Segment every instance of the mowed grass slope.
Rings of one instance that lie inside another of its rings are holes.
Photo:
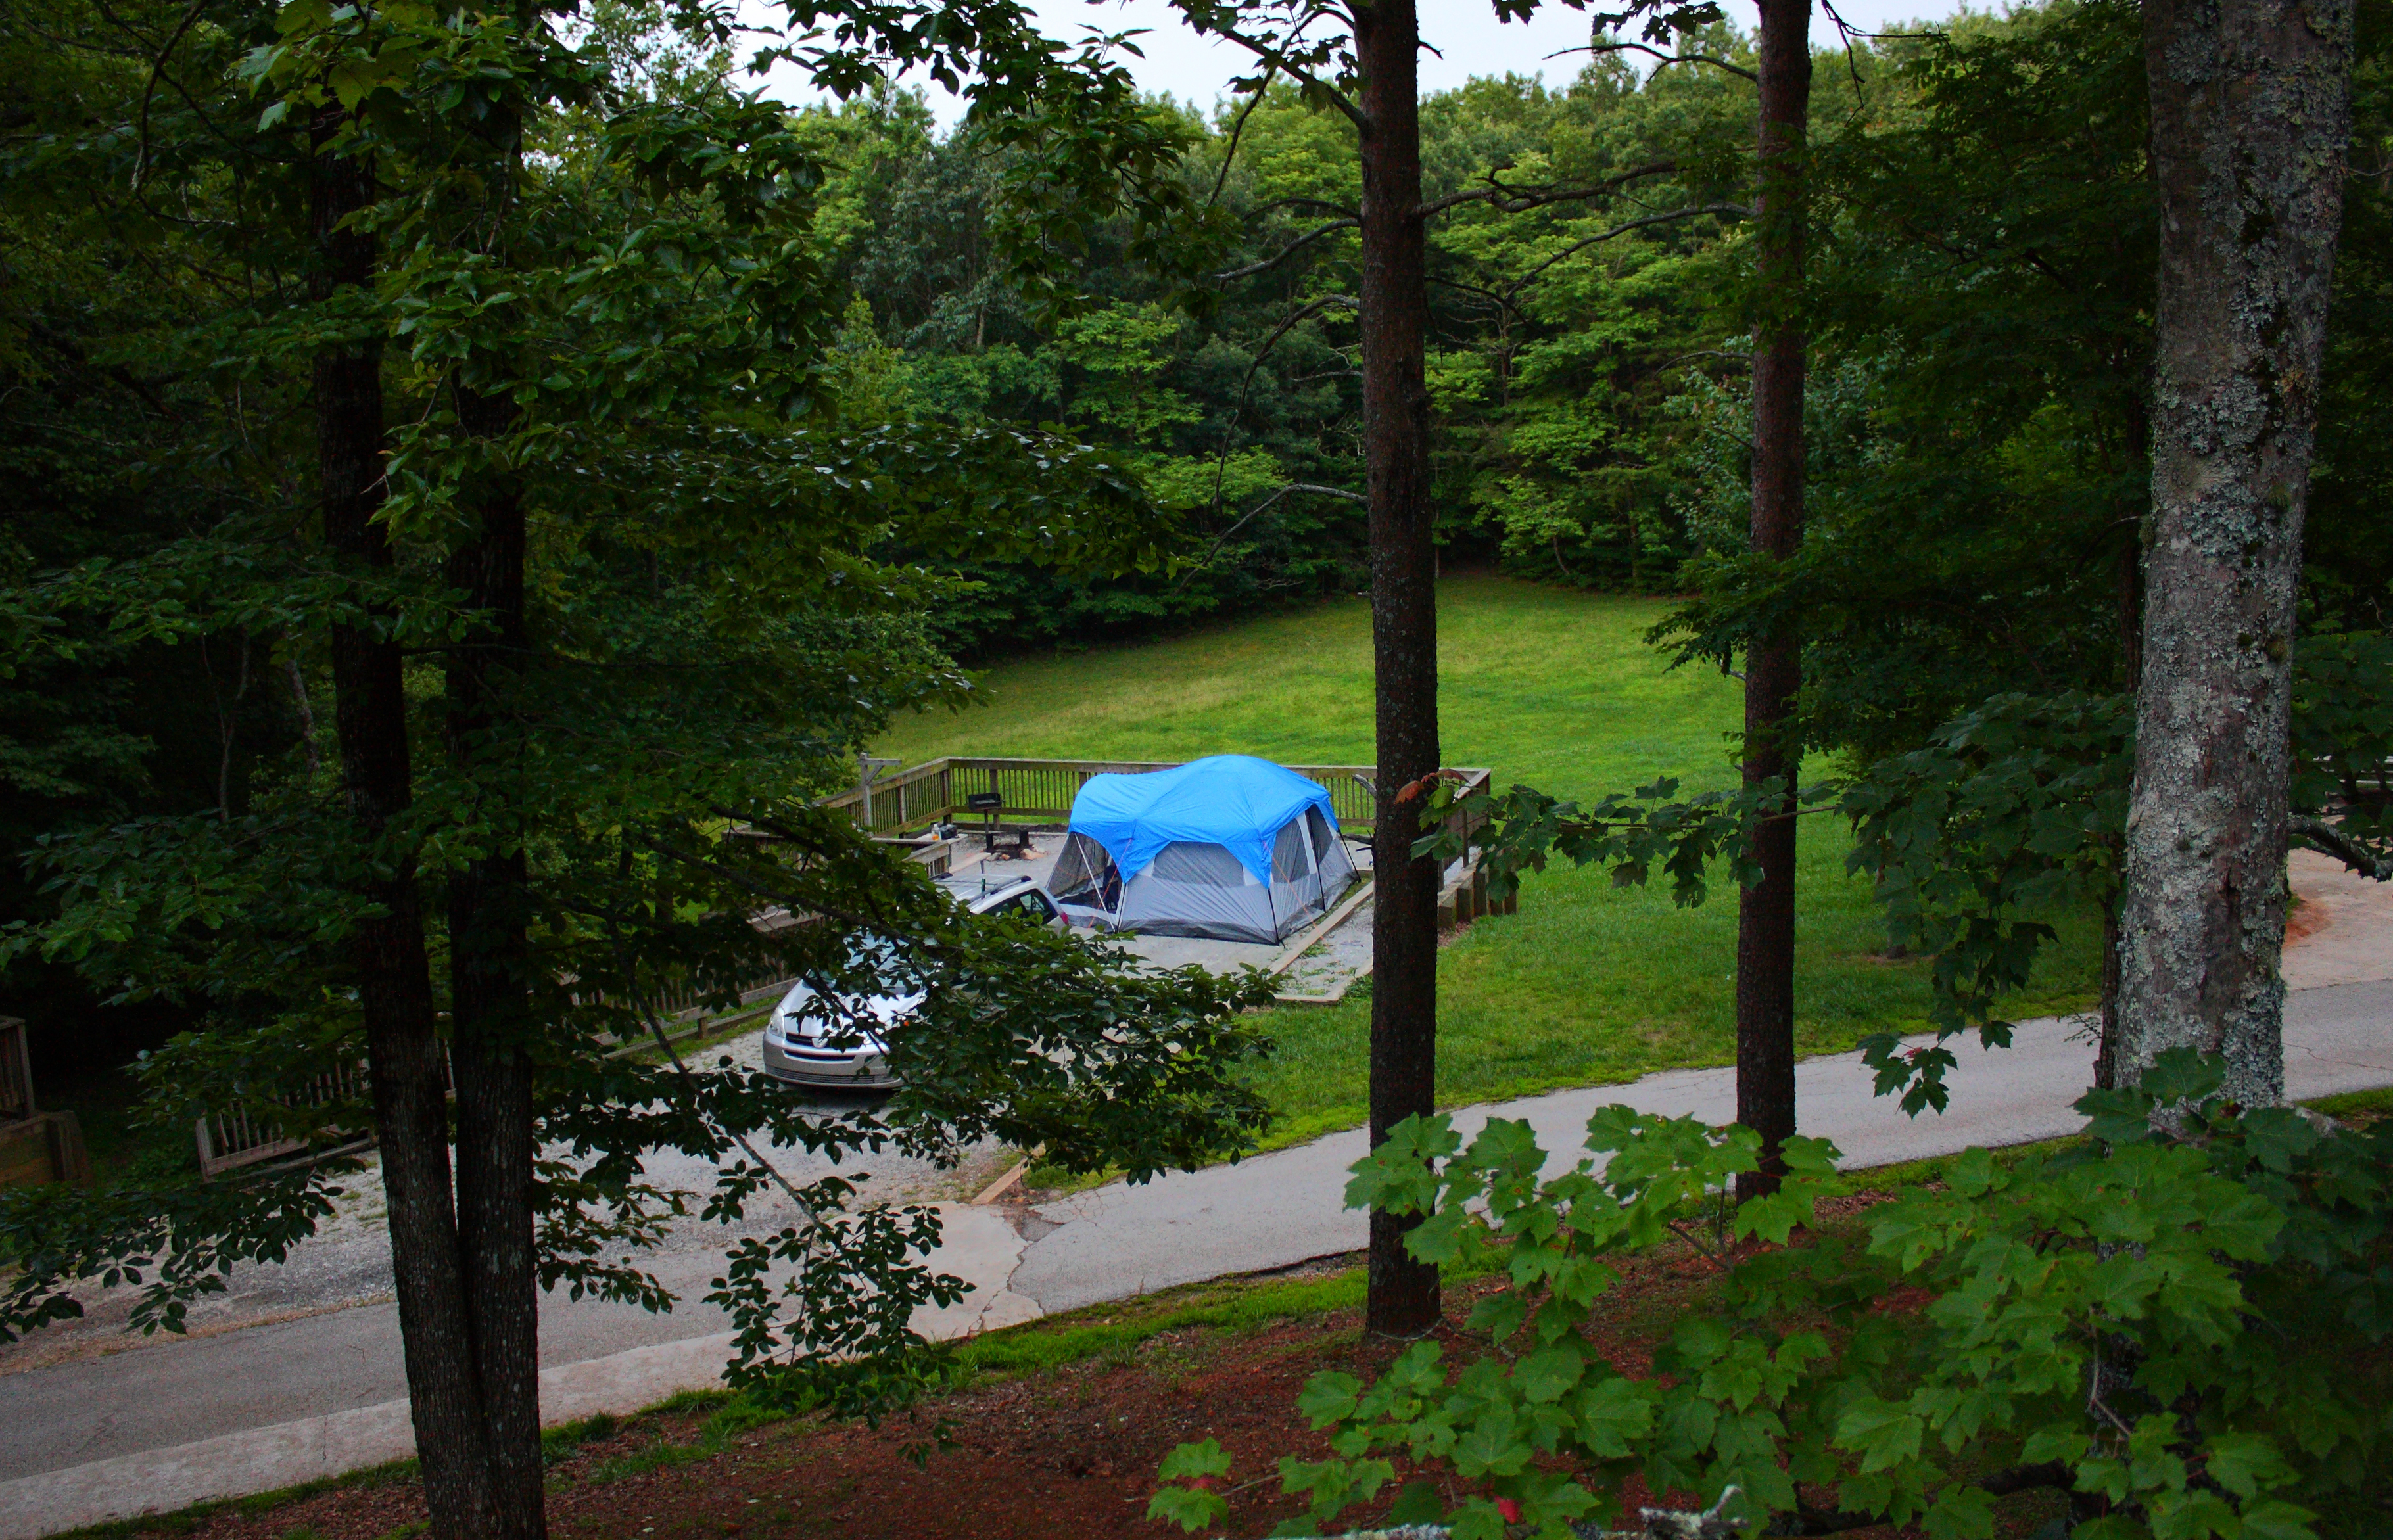
[[[1733,1063],[1734,889],[1718,889],[1701,907],[1678,909],[1666,891],[1614,890],[1602,874],[1557,868],[1525,882],[1517,914],[1479,921],[1442,954],[1439,1101],[1454,1106],[1564,1086],[1627,1081],[1651,1070]],[[1341,601],[1138,646],[1007,661],[985,675],[981,706],[902,720],[874,748],[912,763],[941,754],[1179,761],[1216,752],[1247,752],[1288,763],[1372,763],[1369,608],[1360,598]],[[1733,783],[1728,737],[1742,711],[1736,683],[1693,668],[1672,671],[1641,638],[1668,602],[1578,594],[1488,576],[1454,576],[1443,582],[1440,611],[1441,721],[1445,763],[1492,767],[1497,779],[1582,798],[1673,775],[1690,790]],[[1929,990],[1919,962],[1884,960],[1885,933],[1866,881],[1845,875],[1848,831],[1829,815],[1806,819],[1798,873],[1798,1046],[1805,1054],[1847,1050],[1870,1032],[1924,1024]],[[1367,1001],[1278,1010],[1269,1024],[1279,1048],[1261,1075],[1279,1117],[1275,1144],[1359,1123],[1366,1116]],[[2016,1014],[2083,1008],[2095,989],[2096,948],[2088,927],[2073,927]]]

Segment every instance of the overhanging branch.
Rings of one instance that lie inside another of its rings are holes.
[[[2347,868],[2377,881],[2393,881],[2393,858],[2382,857],[2333,825],[2321,818],[2296,815],[2288,820],[2288,841],[2343,861]]]

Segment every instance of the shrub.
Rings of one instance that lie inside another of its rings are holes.
[[[2379,1472],[2388,1419],[2377,1344],[2393,1324],[2393,1270],[2384,1265],[2393,1139],[2378,1131],[2321,1133],[2291,1108],[2244,1109],[2221,1100],[2219,1061],[2165,1054],[2138,1089],[2084,1097],[2090,1140],[2006,1167],[1980,1149],[1947,1164],[1942,1185],[1908,1189],[1851,1224],[1816,1225],[1837,1152],[1822,1141],[1791,1141],[1783,1191],[1731,1208],[1722,1194],[1758,1159],[1758,1135],[1611,1106],[1589,1120],[1586,1158],[1556,1177],[1527,1123],[1491,1119],[1465,1150],[1445,1117],[1409,1120],[1355,1168],[1347,1201],[1425,1216],[1407,1242],[1421,1259],[1452,1264],[1490,1253],[1510,1279],[1468,1319],[1487,1350],[1458,1370],[1434,1340],[1415,1344],[1370,1383],[1339,1372],[1314,1376],[1298,1403],[1333,1451],[1324,1462],[1280,1461],[1283,1484],[1323,1524],[1390,1484],[1397,1454],[1478,1489],[1451,1513],[1417,1485],[1397,1518],[1449,1521],[1457,1540],[1490,1540],[1514,1521],[1548,1536],[1615,1503],[1627,1478],[1709,1500],[1733,1485],[1755,1532],[1825,1533],[1872,1521],[1916,1523],[1934,1540],[1980,1540],[1994,1533],[1996,1498],[2034,1487],[2066,1491],[2076,1540],[2288,1540],[2339,1532]],[[1679,1238],[1713,1252],[1724,1266],[1720,1285],[1669,1325],[1644,1376],[1624,1373],[1587,1331],[1617,1275],[1612,1261]],[[1199,1529],[1223,1518],[1226,1456],[1210,1443],[1175,1451],[1151,1512]]]

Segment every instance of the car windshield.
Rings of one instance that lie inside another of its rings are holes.
[[[821,980],[818,987],[832,986],[857,998],[905,996],[921,992],[922,985],[910,962],[888,938],[868,933],[855,938],[849,946],[840,977]]]

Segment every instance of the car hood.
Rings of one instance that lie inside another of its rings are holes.
[[[875,1048],[885,1046],[882,1034],[909,1018],[924,1001],[926,995],[920,992],[901,997],[842,997],[839,1020],[826,1023],[819,1013],[781,1012],[781,1021],[791,1030],[803,1028],[818,1033],[847,1031],[860,1028]]]

